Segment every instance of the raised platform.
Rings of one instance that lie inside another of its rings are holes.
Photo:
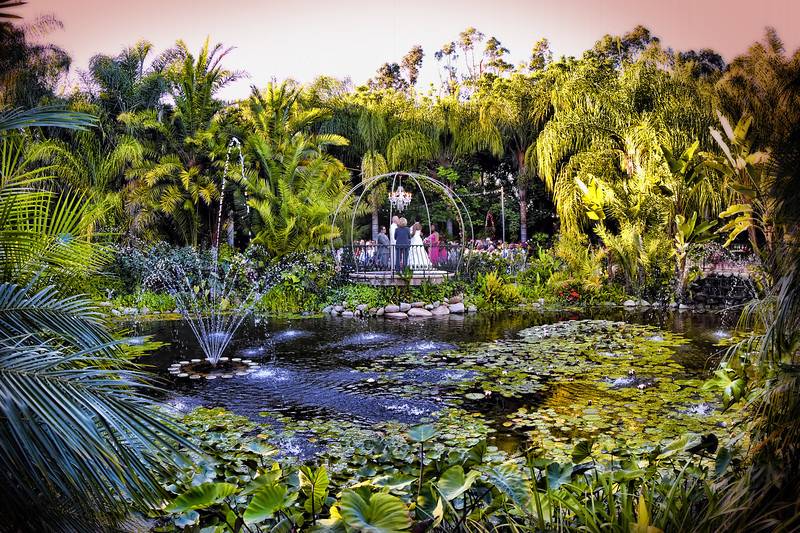
[[[352,273],[349,276],[353,282],[377,286],[418,286],[424,283],[436,284],[440,284],[454,275],[449,272],[441,270],[425,270],[423,271],[415,271],[410,279],[401,277],[399,273],[388,271],[360,272]]]

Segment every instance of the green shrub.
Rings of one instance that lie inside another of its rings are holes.
[[[345,301],[349,306],[354,306],[360,304],[365,304],[369,308],[378,307],[383,306],[390,302],[391,291],[387,288],[377,287],[359,284],[347,284],[332,291],[328,294],[327,303],[331,305],[340,304]]]
[[[115,297],[111,302],[117,307],[126,307],[147,308],[151,311],[166,312],[172,312],[176,307],[175,299],[171,295],[164,293],[157,293],[149,291],[142,291],[132,294],[125,294]]]
[[[496,272],[491,272],[479,278],[477,294],[475,300],[476,306],[481,309],[494,310],[498,310],[511,307],[519,304],[522,299],[519,289],[514,285],[508,282],[500,275]]]

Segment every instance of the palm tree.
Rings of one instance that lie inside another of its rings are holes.
[[[127,361],[122,345],[114,341],[98,312],[89,301],[76,297],[63,297],[52,285],[38,291],[13,283],[0,283],[0,407],[3,415],[0,424],[0,478],[5,488],[5,496],[0,504],[7,526],[17,530],[64,531],[88,531],[125,517],[132,506],[142,510],[151,509],[164,499],[158,476],[166,475],[180,446],[191,446],[171,419],[144,392],[152,386],[147,377]]]
[[[90,60],[88,72],[90,81],[88,92],[95,95],[98,104],[114,119],[122,113],[158,108],[161,104],[161,99],[167,90],[167,82],[164,74],[164,70],[173,54],[169,52],[158,57],[148,65],[146,64],[153,48],[152,42],[140,41],[133,46],[126,48],[118,55],[113,57],[101,54],[93,56]]]
[[[26,109],[0,110],[0,133],[36,127],[53,127],[77,130],[84,130],[98,123],[96,117],[80,112],[67,111],[58,106],[42,106],[36,108]]]
[[[342,163],[326,152],[329,147],[346,146],[348,141],[339,135],[314,132],[312,126],[328,116],[326,111],[320,108],[303,106],[301,91],[285,83],[279,85],[269,84],[265,91],[261,92],[254,88],[244,107],[245,122],[253,132],[247,139],[247,149],[256,171],[246,177],[245,184],[249,203],[258,216],[253,225],[255,232],[254,243],[264,245],[273,256],[283,256],[290,252],[322,247],[339,234],[338,229],[332,226],[330,220],[345,193],[348,174]]]
[[[26,283],[39,275],[71,284],[87,278],[97,271],[107,258],[103,250],[94,244],[91,237],[91,220],[89,214],[91,207],[80,194],[70,193],[58,195],[40,188],[51,178],[50,167],[32,167],[25,158],[22,138],[3,137],[0,141],[0,275],[2,280]]]
[[[436,147],[431,128],[414,102],[408,95],[400,91],[388,90],[381,90],[355,96],[358,109],[357,127],[354,141],[355,149],[361,154],[360,173],[362,181],[393,171],[414,170],[417,165],[435,156]],[[378,212],[387,192],[384,185],[371,189],[369,199],[372,210],[371,231],[372,239],[376,239],[379,231]]]
[[[480,118],[486,129],[494,133],[488,139],[488,145],[494,148],[495,153],[505,153],[509,158],[516,173],[515,180],[520,212],[520,241],[527,242],[527,224],[528,190],[530,181],[537,173],[536,144],[539,136],[552,115],[552,108],[550,92],[552,88],[552,77],[544,70],[529,75],[518,72],[507,78],[497,77],[489,88],[480,91],[476,96],[480,106]]]
[[[57,139],[49,139],[33,143],[27,150],[26,159],[31,163],[41,163],[49,166],[49,171],[56,176],[72,190],[86,197],[91,205],[91,216],[95,230],[103,228],[125,229],[124,196],[125,172],[134,166],[141,166],[145,159],[145,151],[143,145],[130,136],[120,136],[113,145],[108,140],[104,142],[99,133],[92,131],[79,131],[68,141]]]
[[[116,341],[97,309],[85,298],[64,296],[52,283],[61,284],[98,273],[107,256],[102,247],[91,241],[85,202],[77,195],[48,192],[50,167],[31,167],[25,159],[24,137],[7,133],[0,135],[0,414],[0,480],[5,488],[1,505],[6,527],[12,530],[63,531],[86,531],[104,527],[129,514],[132,508],[147,511],[164,501],[158,478],[170,471],[179,448],[190,445],[174,422],[145,393],[153,384],[131,364],[125,346]],[[74,123],[68,122],[70,115],[38,110],[15,113],[5,126],[63,124],[76,129],[92,123],[92,119],[82,114],[71,115],[79,119]]]
[[[219,44],[211,48],[207,39],[196,58],[181,40],[168,54],[173,59],[165,71],[169,92],[174,100],[174,108],[162,120],[155,110],[124,113],[119,118],[134,135],[139,135],[148,152],[160,154],[156,160],[147,160],[129,173],[132,179],[128,186],[130,198],[129,207],[133,219],[132,224],[136,231],[147,233],[167,225],[176,228],[179,241],[197,247],[204,225],[209,231],[209,237],[220,228],[214,216],[214,204],[220,198],[219,181],[214,164],[227,143],[221,132],[217,117],[225,105],[214,97],[218,91],[240,77],[241,73],[224,69],[220,63],[230,51]],[[147,135],[153,135],[156,140],[150,141]]]

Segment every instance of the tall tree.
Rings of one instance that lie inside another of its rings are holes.
[[[219,44],[211,47],[207,38],[196,58],[180,40],[168,54],[173,58],[165,72],[169,93],[174,101],[174,107],[162,118],[156,110],[123,113],[119,118],[131,131],[138,135],[149,151],[158,155],[156,160],[149,159],[131,171],[129,208],[133,217],[133,229],[145,233],[157,228],[165,229],[169,227],[177,230],[175,237],[182,243],[197,246],[203,229],[207,228],[209,240],[213,242],[213,233],[220,230],[222,220],[216,220],[214,206],[220,195],[219,185],[222,178],[217,175],[214,161],[220,158],[227,145],[227,138],[221,131],[218,116],[225,104],[215,97],[220,90],[240,77],[243,73],[226,69],[221,64],[231,49]]]

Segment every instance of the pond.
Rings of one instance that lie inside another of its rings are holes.
[[[615,308],[582,313],[564,312],[453,316],[439,320],[405,321],[376,320],[362,321],[347,318],[253,319],[243,325],[225,355],[249,359],[258,364],[251,373],[229,379],[189,379],[170,376],[167,368],[176,361],[202,357],[190,329],[181,321],[148,322],[129,325],[134,335],[151,335],[153,340],[169,343],[142,359],[166,380],[161,399],[177,411],[186,412],[198,406],[222,407],[269,427],[278,445],[295,455],[307,455],[348,433],[363,438],[371,431],[390,433],[400,431],[408,425],[432,421],[439,425],[445,443],[469,445],[484,437],[503,451],[537,447],[555,456],[566,454],[577,439],[593,439],[608,453],[617,445],[635,446],[678,436],[685,432],[725,432],[729,423],[712,393],[701,387],[717,363],[735,318],[716,314],[630,313]]]

